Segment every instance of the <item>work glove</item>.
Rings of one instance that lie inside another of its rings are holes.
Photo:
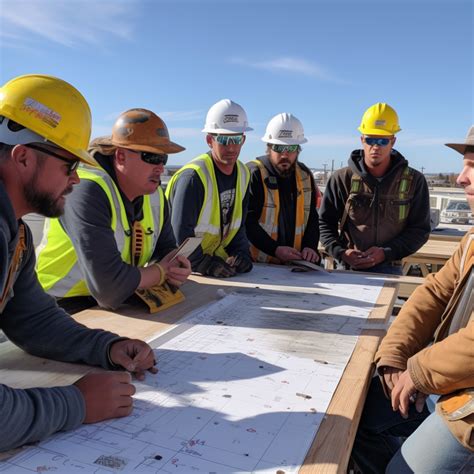
[[[222,258],[216,256],[212,256],[208,266],[205,273],[206,275],[221,278],[225,278],[235,276],[237,270],[225,262]]]
[[[248,258],[243,256],[236,256],[234,260],[234,262],[232,266],[236,271],[238,273],[246,273],[252,270],[253,266],[253,265],[252,261]]]

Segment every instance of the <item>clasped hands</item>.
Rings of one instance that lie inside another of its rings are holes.
[[[427,395],[417,390],[409,373],[408,370],[403,370],[393,367],[386,366],[381,368],[384,381],[389,392],[393,411],[399,411],[402,417],[406,419],[408,416],[409,407],[410,403],[414,403],[417,412],[421,413],[423,409]]]
[[[385,254],[383,249],[379,247],[373,246],[363,252],[359,250],[353,249],[347,249],[342,253],[341,258],[344,262],[348,264],[352,268],[358,270],[367,269],[385,261]]]

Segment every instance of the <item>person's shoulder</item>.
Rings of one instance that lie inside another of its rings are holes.
[[[417,178],[421,178],[425,179],[425,177],[423,173],[415,168],[412,167],[408,165],[407,167],[409,172],[413,176]]]
[[[97,199],[106,198],[107,196],[106,190],[96,181],[81,177],[80,182],[73,187],[71,194],[67,196],[67,200],[71,200],[97,198]],[[104,181],[103,183],[107,189],[109,185]]]
[[[260,166],[261,160],[260,162],[259,158],[254,158],[256,159],[246,162],[245,164],[249,170],[252,175],[257,174],[255,173],[260,173]]]
[[[343,181],[347,179],[347,178],[351,179],[354,173],[352,169],[348,166],[345,167],[341,168],[340,168],[333,172],[330,177],[329,179],[333,181]]]
[[[312,175],[312,171],[311,170],[307,165],[300,161],[298,161],[298,164],[301,169],[305,172],[311,175]]]

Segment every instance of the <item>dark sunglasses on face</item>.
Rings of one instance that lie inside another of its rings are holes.
[[[48,149],[35,144],[27,144],[23,146],[25,146],[34,149],[43,153],[50,156],[60,160],[68,164],[67,171],[68,176],[72,175],[77,169],[80,163],[80,160],[72,160],[58,154],[52,151],[48,147]]]
[[[389,138],[380,138],[368,137],[364,137],[364,141],[367,145],[372,146],[378,145],[379,146],[384,147],[388,145],[391,141],[391,139]]]
[[[232,145],[241,145],[244,140],[244,136],[245,135],[242,134],[238,135],[212,135],[215,141],[221,145],[225,146]]]
[[[142,152],[139,152],[142,160],[143,161],[149,164],[158,165],[166,165],[168,160],[168,156],[169,155],[165,154],[146,152],[140,151]]]
[[[273,151],[280,154],[285,152],[292,153],[298,151],[299,151],[299,145],[284,145],[272,144],[271,147],[272,151]]]

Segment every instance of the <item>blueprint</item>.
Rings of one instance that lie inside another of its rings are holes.
[[[133,413],[128,417],[81,427],[74,431],[57,434],[45,441],[25,449],[9,460],[0,464],[0,472],[110,473],[253,472],[297,471],[304,460],[363,327],[382,286],[382,282],[362,282],[348,277],[335,289],[335,282],[317,284],[318,292],[275,291],[275,278],[268,289],[242,288],[189,315],[183,322],[153,341],[160,371],[157,375],[148,375],[144,382],[137,384]],[[267,279],[268,272],[260,276]]]

